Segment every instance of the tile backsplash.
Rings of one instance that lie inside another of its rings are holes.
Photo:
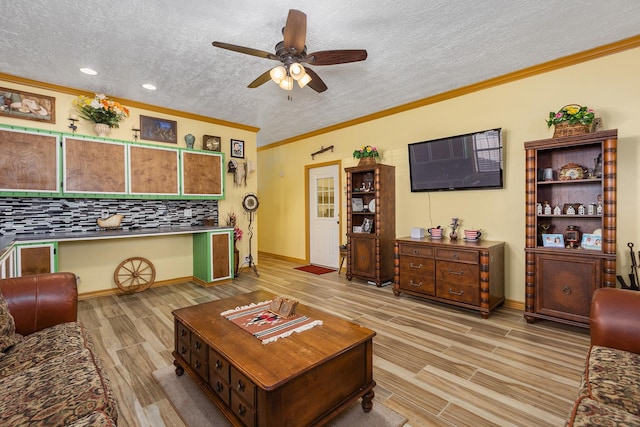
[[[166,226],[187,226],[202,225],[205,218],[213,218],[218,225],[218,200],[139,200],[127,199],[15,198],[0,198],[0,235],[31,234],[54,232],[73,232],[94,231],[100,228],[96,224],[97,219],[116,214],[125,215],[120,226],[124,229],[151,228]],[[185,210],[192,215],[185,215]]]

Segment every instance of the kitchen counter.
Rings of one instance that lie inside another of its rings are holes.
[[[56,242],[109,239],[129,238],[140,237],[150,237],[162,235],[194,234],[217,230],[227,230],[233,228],[226,226],[166,226],[168,227],[146,228],[120,229],[106,230],[108,229],[96,229],[95,231],[73,232],[59,232],[0,236],[0,258],[17,243],[27,243],[47,241]]]

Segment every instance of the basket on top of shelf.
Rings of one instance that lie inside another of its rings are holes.
[[[358,149],[353,152],[353,157],[359,160],[358,166],[371,165],[376,164],[376,158],[379,158],[379,153],[376,147],[370,145],[366,145]]]
[[[550,112],[547,121],[548,127],[555,126],[553,137],[562,137],[588,133],[592,132],[595,115],[593,110],[576,104],[568,104],[563,107],[557,112]]]

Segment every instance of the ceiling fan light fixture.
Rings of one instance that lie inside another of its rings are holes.
[[[277,84],[280,84],[282,80],[286,78],[287,76],[287,72],[284,66],[278,66],[273,68],[270,72],[270,76],[273,81]]]
[[[295,80],[299,80],[305,76],[306,72],[304,68],[301,64],[295,62],[289,65],[289,75]]]
[[[312,79],[309,75],[305,73],[306,74],[299,79],[298,78],[297,82],[300,88],[304,88]]]
[[[280,87],[285,90],[289,90],[289,91],[293,89],[293,78],[289,76],[288,76],[283,79],[282,80],[279,84]]]

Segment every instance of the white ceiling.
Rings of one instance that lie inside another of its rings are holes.
[[[265,145],[572,54],[637,35],[640,28],[640,2],[633,0],[543,2],[528,0],[375,0],[254,1],[242,0],[123,0],[107,1],[85,0],[0,0],[0,72],[17,76],[259,127],[258,146]],[[271,82],[250,90],[247,85],[278,62],[211,47],[214,40],[273,52],[291,7],[307,13],[307,51],[338,49],[367,49],[368,60],[349,64],[313,67],[329,88],[323,93],[296,87],[290,94]],[[92,77],[79,73],[80,66],[96,69],[100,75]],[[153,93],[140,86],[148,81],[159,88]]]

